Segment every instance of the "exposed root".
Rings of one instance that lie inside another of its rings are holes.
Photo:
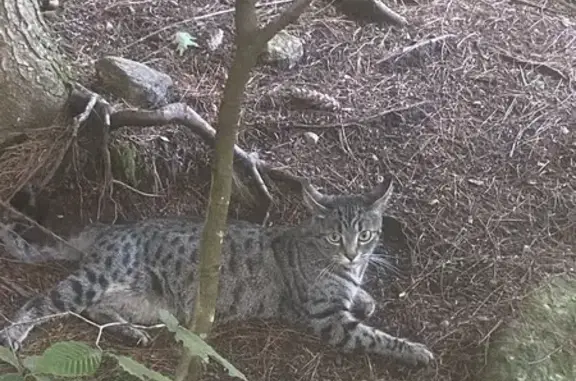
[[[173,103],[156,110],[141,110],[133,109],[116,111],[111,114],[111,130],[117,129],[126,126],[144,127],[153,126],[158,126],[172,124],[180,124],[186,127],[192,132],[198,135],[211,146],[214,144],[216,132],[214,128],[189,106],[183,103]],[[259,190],[270,200],[273,199],[262,177],[262,173],[265,173],[275,180],[287,181],[300,184],[301,178],[280,169],[276,169],[266,162],[258,158],[257,154],[247,152],[237,145],[234,148],[234,153],[237,160],[252,174]]]

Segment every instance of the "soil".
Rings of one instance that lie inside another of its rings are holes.
[[[305,41],[305,58],[292,70],[260,65],[254,70],[246,95],[239,144],[295,174],[308,176],[326,192],[359,192],[372,186],[381,177],[394,179],[396,186],[382,244],[394,268],[371,271],[368,287],[379,303],[371,323],[394,334],[427,343],[438,359],[427,369],[410,370],[375,356],[340,355],[306,335],[274,322],[253,322],[217,327],[210,343],[252,380],[317,380],[460,381],[480,379],[491,337],[517,315],[517,306],[534,286],[554,274],[574,272],[576,232],[576,101],[572,79],[576,74],[576,11],[561,1],[442,0],[388,4],[410,21],[408,28],[391,28],[348,19],[327,3],[318,1],[287,31]],[[233,50],[233,17],[231,1],[166,1],[68,0],[48,23],[86,87],[94,83],[93,61],[104,55],[117,55],[143,62],[172,76],[178,88],[177,100],[187,103],[213,124]],[[42,195],[50,200],[50,212],[45,225],[58,234],[65,234],[94,220],[108,221],[174,214],[204,215],[209,187],[210,151],[200,139],[187,141],[186,163],[168,185],[160,188],[161,197],[143,196],[117,184],[112,195],[99,202],[102,181],[85,167],[71,168]],[[3,314],[10,316],[31,294],[48,289],[69,271],[67,264],[25,265],[0,257],[0,297]],[[162,334],[151,348],[137,348],[105,334],[103,345],[130,355],[164,374],[171,374],[179,356],[172,341]],[[336,98],[345,109],[338,111],[316,111],[268,101],[266,94],[280,84],[314,89]],[[56,321],[36,330],[28,352],[38,350],[64,338],[93,341],[98,331],[73,318]],[[280,225],[296,222],[306,214],[297,194],[276,184],[269,220]],[[201,47],[179,55],[171,42],[174,32],[185,31],[196,37],[215,27],[224,29],[224,44],[213,53]],[[231,206],[230,217],[261,221],[266,209],[237,197]],[[154,129],[124,129],[114,137],[170,134],[176,127]],[[259,8],[263,23],[278,13],[279,6],[270,5]],[[316,144],[307,142],[303,134],[310,131],[320,136]],[[98,378],[110,379],[117,370],[110,366]],[[214,368],[208,378],[221,377]],[[438,37],[437,43],[418,45]],[[198,22],[193,17],[211,15]]]

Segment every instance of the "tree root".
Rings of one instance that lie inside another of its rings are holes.
[[[192,133],[199,136],[212,147],[215,142],[216,130],[191,107],[184,103],[173,103],[154,110],[132,109],[113,110],[111,106],[100,96],[90,90],[78,85],[74,86],[69,103],[73,112],[78,115],[76,119],[86,121],[86,111],[91,110],[98,116],[94,119],[101,122],[103,130],[103,144],[102,148],[104,160],[105,181],[104,186],[99,202],[99,210],[106,191],[110,189],[114,181],[112,174],[108,145],[110,132],[126,126],[137,127],[161,126],[171,124],[178,124],[186,127]],[[276,168],[259,158],[255,152],[247,152],[239,146],[234,145],[234,154],[236,161],[247,170],[256,183],[256,187],[272,202],[272,197],[263,176],[265,175],[274,180],[285,181],[296,187],[301,187],[304,179],[280,169]]]

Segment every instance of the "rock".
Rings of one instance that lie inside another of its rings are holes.
[[[97,61],[95,67],[99,78],[104,89],[114,95],[123,99],[134,106],[141,107],[161,107],[168,103],[173,91],[173,82],[170,76],[151,68],[144,64],[120,57],[110,56],[106,56]]]
[[[303,135],[305,140],[307,144],[316,144],[318,141],[319,140],[319,136],[316,134],[312,132],[305,132]]]
[[[273,64],[290,69],[294,67],[300,60],[303,56],[304,52],[303,44],[302,40],[283,31],[281,31],[268,42],[266,47],[261,56],[262,62],[269,64]]]

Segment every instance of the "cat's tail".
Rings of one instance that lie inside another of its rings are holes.
[[[0,247],[3,246],[7,254],[20,261],[26,263],[38,263],[56,260],[80,261],[84,255],[82,251],[65,242],[58,241],[55,246],[38,246],[30,243],[13,230],[12,226],[0,222]]]

